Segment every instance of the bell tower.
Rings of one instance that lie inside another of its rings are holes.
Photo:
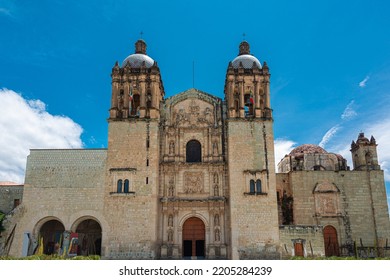
[[[380,166],[378,162],[377,151],[376,145],[377,146],[375,138],[372,135],[370,140],[364,136],[364,133],[360,133],[356,142],[354,140],[351,145],[351,150],[353,162],[353,166],[354,170],[380,170]]]
[[[159,134],[160,104],[164,96],[164,88],[157,62],[146,54],[146,43],[142,40],[138,40],[135,44],[135,53],[128,56],[120,66],[117,61],[111,72],[112,82],[111,105],[109,110],[108,127],[108,141],[104,206],[104,212],[110,222],[110,227],[115,228],[115,236],[109,230],[104,238],[110,241],[105,249],[107,255],[114,259],[155,259],[158,254],[158,222],[156,214],[158,210],[159,156]],[[123,256],[124,252],[129,255]]]
[[[112,70],[112,93],[110,115],[110,120],[121,120],[129,118],[147,118],[158,119],[160,116],[160,103],[164,96],[164,89],[159,68],[154,60],[150,57],[146,55],[146,43],[142,40],[138,40],[135,44],[135,53],[127,57],[123,62],[121,67],[117,61]]]
[[[225,97],[227,109],[227,160],[229,184],[230,203],[231,259],[279,259],[279,231],[277,206],[273,127],[272,110],[270,106],[270,78],[269,69],[266,63],[262,65],[256,57],[250,54],[250,45],[244,40],[239,46],[239,55],[229,63],[226,74],[225,85]]]
[[[260,61],[255,57],[250,54],[250,47],[247,41],[242,41],[239,46],[239,54],[234,60],[230,62],[227,70],[225,82],[225,96],[228,108],[228,118],[261,118],[272,119],[272,111],[270,105],[270,86],[269,88],[270,78],[269,69],[266,62],[261,66]]]

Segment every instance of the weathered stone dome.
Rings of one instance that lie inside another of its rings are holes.
[[[149,68],[153,66],[155,62],[152,58],[147,55],[146,54],[146,45],[145,41],[141,40],[138,40],[135,44],[135,54],[131,54],[123,61],[122,66],[123,67],[127,65],[128,64],[133,68],[137,68],[144,67]]]
[[[356,143],[359,144],[368,144],[370,143],[369,139],[364,136],[364,133],[361,132],[361,134],[360,132]]]
[[[262,67],[260,61],[254,56],[250,54],[250,47],[248,42],[244,41],[240,43],[239,50],[239,55],[231,62],[234,69],[235,68],[236,69],[240,67],[240,64],[243,68],[247,69],[250,69],[254,67],[254,66],[260,68]]]
[[[304,154],[309,154],[322,153],[320,154],[328,153],[326,150],[321,147],[317,145],[311,144],[304,144],[300,146],[297,146],[299,147],[293,149],[290,153],[289,156],[293,156],[298,157],[296,156],[301,156]]]

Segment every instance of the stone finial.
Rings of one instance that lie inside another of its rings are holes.
[[[250,47],[248,42],[244,41],[240,43],[239,48],[239,55],[248,54],[250,54]]]
[[[138,40],[135,44],[135,53],[145,54],[146,56],[146,45],[145,41],[144,41],[140,39],[141,40]]]

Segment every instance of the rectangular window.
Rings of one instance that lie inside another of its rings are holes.
[[[20,206],[20,199],[14,199],[14,208],[16,208],[19,204]]]
[[[146,184],[148,184],[148,180],[149,181],[147,176],[146,179]]]

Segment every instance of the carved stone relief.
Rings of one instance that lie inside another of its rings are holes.
[[[326,182],[317,185],[314,190],[315,205],[316,209],[316,214],[319,214],[327,216],[332,215],[336,215],[339,211],[338,207],[339,203],[338,204],[339,195],[339,191],[336,186],[330,183]]]
[[[210,125],[214,125],[214,117],[213,108],[207,107],[202,110],[195,100],[192,100],[190,105],[186,108],[180,108],[174,111],[173,122],[178,126],[189,126]]]
[[[185,172],[184,175],[184,192],[189,194],[194,193],[199,193],[203,192],[203,173],[201,172]]]
[[[168,189],[168,196],[174,196],[174,179],[172,175],[169,180]]]
[[[334,193],[330,193],[326,194],[316,194],[316,213],[319,213],[323,215],[336,215],[337,213],[337,209],[336,194]]]

